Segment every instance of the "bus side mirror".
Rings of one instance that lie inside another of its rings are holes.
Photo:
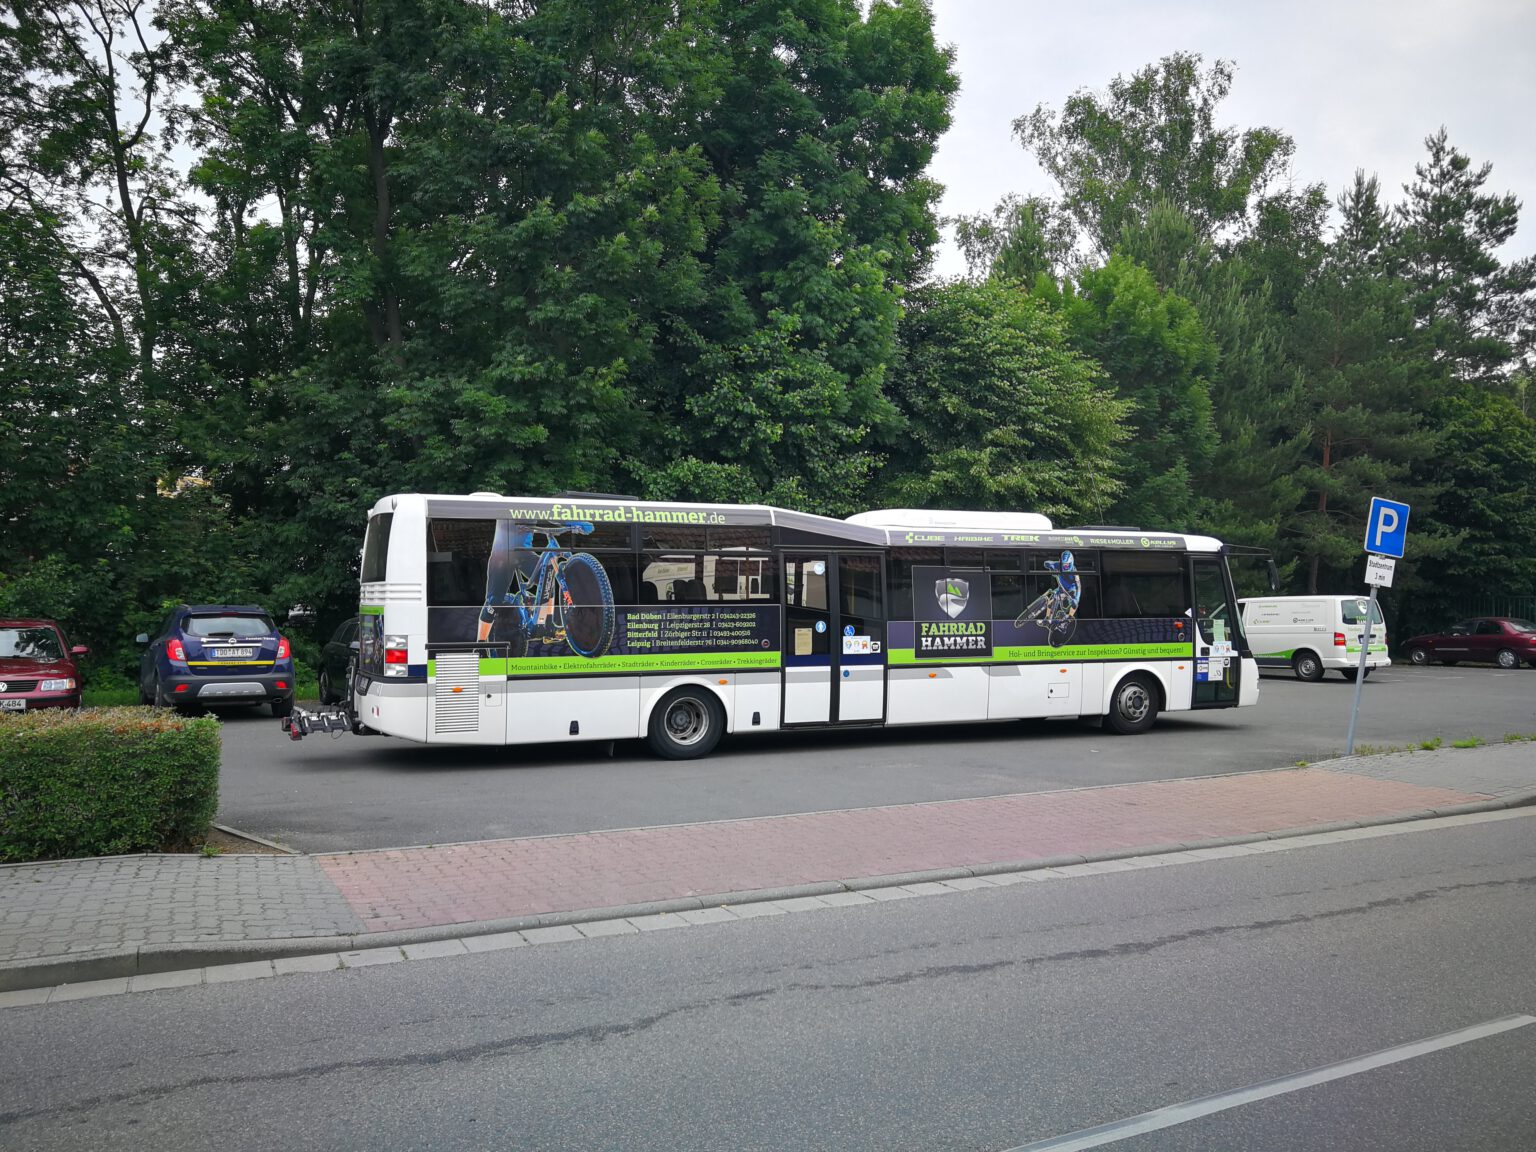
[[[1280,589],[1280,581],[1277,567],[1272,558],[1267,563],[1269,586],[1271,593],[1277,593]]]

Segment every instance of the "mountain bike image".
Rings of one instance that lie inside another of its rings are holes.
[[[557,539],[563,533],[587,534],[594,530],[589,522],[572,522],[556,525],[527,525],[501,521],[487,574],[487,596],[481,616],[480,639],[508,645],[513,659],[526,655],[530,641],[564,642],[574,654],[594,659],[607,653],[615,635],[616,613],[611,583],[601,563],[589,553],[569,551]],[[543,548],[534,548],[533,535],[544,536]]]
[[[1045,627],[1048,645],[1054,648],[1067,644],[1075,633],[1076,625],[1076,605],[1067,593],[1058,588],[1052,588],[1031,602],[1015,620],[1015,625],[1021,627],[1029,621],[1035,621]]]
[[[1067,644],[1075,633],[1077,622],[1076,614],[1081,596],[1081,581],[1076,572],[1074,557],[1070,551],[1064,549],[1058,561],[1045,561],[1046,569],[1056,574],[1056,585],[1031,602],[1015,619],[1015,627],[1021,627],[1030,620],[1038,623],[1046,630],[1048,646],[1056,648]]]

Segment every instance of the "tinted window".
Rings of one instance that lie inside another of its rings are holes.
[[[252,639],[270,636],[276,630],[267,616],[219,614],[215,615],[192,615],[187,617],[182,626],[183,630],[187,635],[203,638],[219,638]]]
[[[387,554],[394,513],[381,513],[370,518],[366,536],[360,578],[363,583],[379,582],[386,579]]]
[[[1536,632],[1536,625],[1529,621],[1521,619],[1512,619],[1505,621],[1511,631],[1522,633],[1531,633]]]
[[[1106,618],[1169,617],[1182,616],[1189,606],[1181,558],[1175,555],[1104,552],[1102,559],[1102,613]]]
[[[771,601],[777,598],[776,568],[772,557],[743,554],[677,554],[655,553],[643,555],[640,560],[639,603],[705,603],[725,601]]]
[[[496,521],[491,519],[472,519],[440,518],[427,521],[427,602],[430,606],[469,605],[483,604],[486,600],[489,562],[495,543]],[[510,586],[512,576],[509,570],[504,573]]]
[[[0,658],[13,659],[53,660],[63,659],[63,651],[57,634],[52,628],[40,627],[0,628]]]
[[[1481,635],[1497,635],[1502,634],[1502,630],[1496,622],[1492,621],[1480,621],[1476,628],[1476,634]]]
[[[1379,603],[1373,607],[1369,599],[1363,598],[1344,599],[1341,603],[1342,622],[1349,625],[1360,625],[1365,622],[1368,608],[1373,625],[1384,622]]]

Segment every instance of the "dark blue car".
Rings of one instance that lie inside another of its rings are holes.
[[[274,717],[288,716],[294,707],[294,669],[288,640],[279,634],[268,612],[255,605],[179,605],[168,614],[154,634],[140,634],[136,640],[146,648],[141,658],[139,694],[142,703],[195,711],[206,705],[269,703]]]

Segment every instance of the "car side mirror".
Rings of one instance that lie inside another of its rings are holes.
[[[90,653],[90,647],[83,645],[75,645],[70,650],[71,655],[76,656],[88,656]]]
[[[135,638],[135,643],[139,645],[147,645],[150,639],[148,633],[139,633]]]
[[[360,642],[355,639],[349,642],[349,648],[356,650],[360,650]]]

